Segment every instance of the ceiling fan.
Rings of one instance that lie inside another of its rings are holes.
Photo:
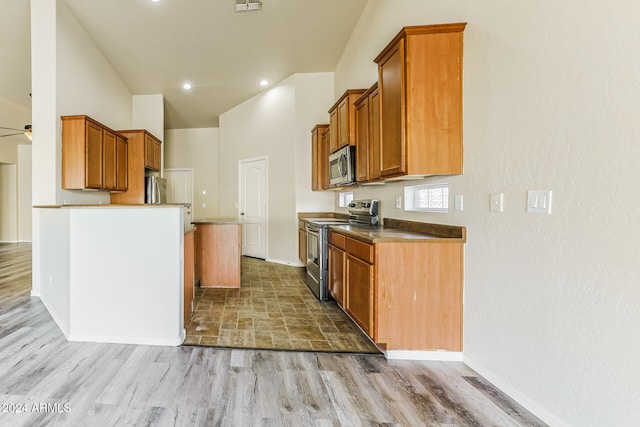
[[[30,140],[32,140],[32,125],[25,125],[24,129],[11,128],[5,127],[1,127],[0,125],[0,130],[5,131],[14,131],[14,133],[10,133],[2,135],[0,135],[0,138],[5,137],[19,135],[24,135]]]

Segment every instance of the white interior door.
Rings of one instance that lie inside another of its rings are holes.
[[[267,251],[267,158],[262,158],[243,160],[239,161],[239,212],[242,223],[242,255],[266,259]]]

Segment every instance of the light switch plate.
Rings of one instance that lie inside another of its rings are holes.
[[[547,214],[551,214],[552,194],[552,190],[543,190],[539,191],[527,191],[527,213]]]
[[[454,200],[454,210],[457,211],[463,211],[463,195],[455,195]]]
[[[397,196],[395,200],[395,207],[398,209],[402,209],[402,196]]]
[[[490,197],[490,208],[491,212],[499,212],[499,213],[503,212],[504,208],[504,204],[503,200],[504,198],[503,193],[492,193]]]

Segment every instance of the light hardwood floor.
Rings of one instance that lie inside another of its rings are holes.
[[[30,297],[31,276],[30,245],[0,244],[0,426],[343,426],[542,426],[541,422],[462,363],[387,361],[381,356],[257,350],[235,350],[198,347],[161,347],[67,342],[38,298]]]

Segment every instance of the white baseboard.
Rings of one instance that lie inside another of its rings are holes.
[[[500,390],[525,408],[548,425],[556,427],[570,427],[569,424],[561,420],[555,415],[551,413],[546,409],[515,388],[510,384],[502,379],[497,375],[467,355],[463,355],[463,362]]]
[[[463,355],[461,352],[439,351],[426,351],[404,350],[389,350],[384,352],[386,358],[392,360],[403,360],[426,361],[463,361]]]
[[[304,265],[299,262],[296,262],[286,261],[270,258],[266,258],[265,261],[279,264],[291,266],[296,267],[304,267]]]
[[[68,341],[79,342],[111,343],[116,344],[129,344],[142,345],[165,346],[177,346],[181,345],[185,338],[184,329],[179,337],[171,338],[145,337],[119,336],[105,336],[93,335],[71,334],[67,337]]]

